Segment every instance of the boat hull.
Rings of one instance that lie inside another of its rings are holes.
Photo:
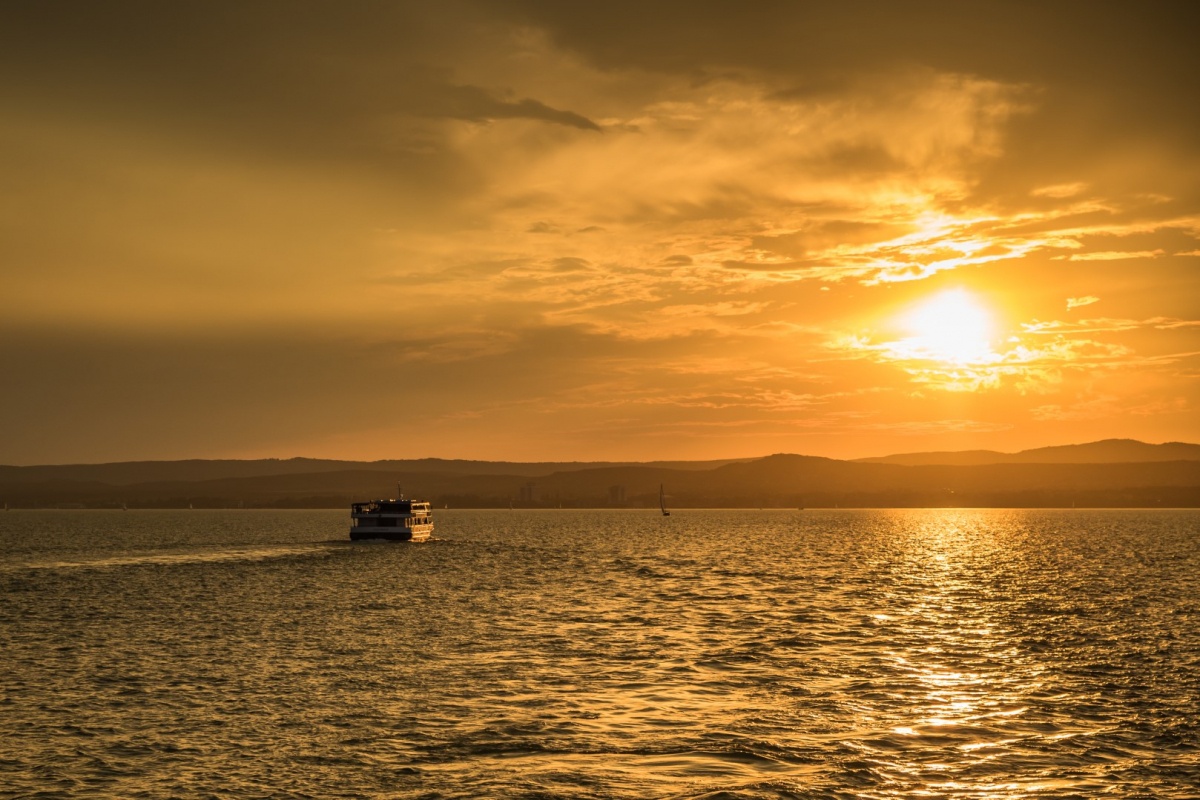
[[[419,525],[408,528],[368,527],[350,527],[350,540],[357,541],[380,540],[402,542],[425,542],[432,536],[433,524],[428,525]]]

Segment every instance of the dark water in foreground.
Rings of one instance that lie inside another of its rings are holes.
[[[440,511],[436,541],[421,545],[348,544],[341,511],[18,511],[0,517],[0,797],[445,798],[1200,798],[1200,511],[680,511],[667,520],[647,511]]]

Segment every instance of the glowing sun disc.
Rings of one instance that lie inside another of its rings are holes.
[[[993,325],[991,314],[967,290],[957,289],[943,292],[926,301],[901,318],[901,324],[912,336],[905,340],[906,348],[916,356],[958,364],[975,363],[986,360],[992,355],[991,344]]]

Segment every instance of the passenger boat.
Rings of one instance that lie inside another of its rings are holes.
[[[383,499],[353,503],[351,507],[351,520],[350,537],[351,541],[381,539],[379,540],[422,542],[430,538],[434,527],[430,503],[406,499],[399,493],[398,499]]]

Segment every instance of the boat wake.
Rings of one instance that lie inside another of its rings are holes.
[[[35,569],[103,569],[145,565],[176,565],[198,563],[249,561],[260,561],[309,555],[328,551],[328,545],[289,545],[242,547],[214,549],[210,548],[122,554],[96,557],[65,558],[8,564],[6,568]]]

